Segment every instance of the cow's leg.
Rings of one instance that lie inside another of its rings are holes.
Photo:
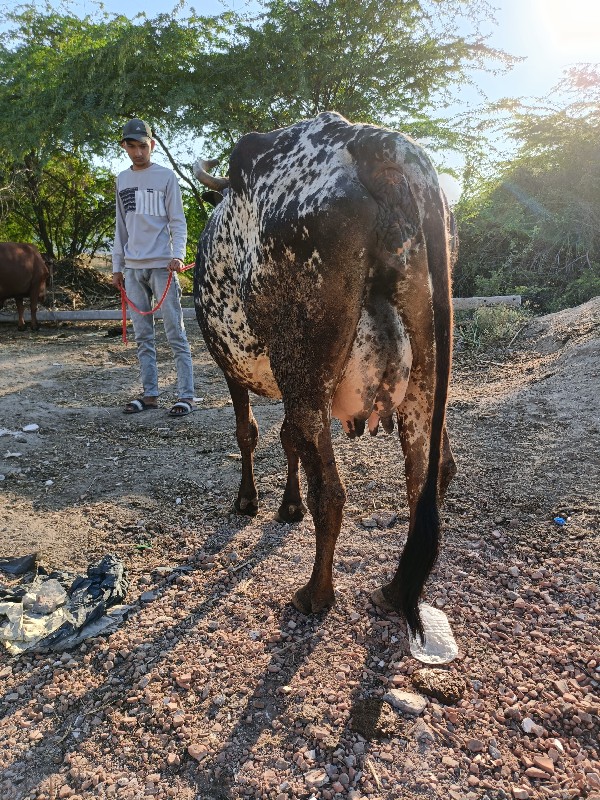
[[[454,459],[446,427],[444,426],[443,436],[442,455],[440,463],[439,494],[440,504],[444,500],[448,486],[456,474],[457,470],[456,463]]]
[[[429,255],[424,248],[412,257],[406,281],[402,288],[402,316],[411,341],[413,360],[409,382],[403,402],[398,411],[400,437],[405,460],[407,493],[410,514],[408,536],[398,567],[392,581],[373,595],[375,602],[403,613],[413,634],[424,635],[418,608],[418,600],[425,582],[435,563],[439,548],[440,526],[439,514],[440,486],[443,493],[451,476],[453,461],[445,433],[445,407],[450,367],[451,298],[435,271],[431,280],[437,293],[435,317],[427,283],[427,264],[432,263],[439,273],[447,262],[444,240],[433,237],[428,240]],[[446,464],[445,475],[439,476],[442,462]],[[436,282],[442,285],[435,288]]]
[[[285,420],[280,433],[281,443],[287,459],[287,480],[281,504],[277,514],[278,521],[288,523],[301,521],[306,513],[306,508],[302,500],[299,475],[299,459],[297,451],[292,441],[288,425]]]
[[[325,413],[320,414],[312,408],[286,415],[285,423],[291,440],[299,455],[307,476],[307,502],[314,522],[316,546],[315,560],[310,580],[293,595],[292,602],[299,611],[306,614],[319,612],[333,604],[335,599],[332,577],[334,550],[341,526],[342,515],[346,494],[336,466],[331,437],[329,416]]]
[[[38,301],[39,299],[40,289],[39,285],[34,285],[31,290],[30,297],[31,328],[33,330],[39,330],[39,325],[37,319]]]
[[[227,382],[232,399],[236,418],[236,436],[242,459],[242,476],[237,498],[234,504],[235,510],[239,513],[255,517],[258,511],[258,496],[255,483],[253,467],[253,454],[257,444],[259,435],[258,426],[250,406],[248,391],[231,378],[226,376]]]
[[[24,331],[26,328],[24,316],[24,303],[23,298],[15,298],[18,316],[18,322],[17,327],[19,331]]]
[[[417,508],[425,482],[429,458],[429,445],[431,429],[431,413],[433,405],[433,369],[425,369],[413,364],[405,398],[398,412],[398,427],[401,444],[404,456],[408,505],[410,514],[407,545],[393,579],[390,583],[373,593],[373,599],[376,604],[389,610],[401,610],[402,576],[404,572],[401,561],[407,557],[408,542],[413,534],[418,512]],[[432,563],[437,555],[437,547],[432,555]]]

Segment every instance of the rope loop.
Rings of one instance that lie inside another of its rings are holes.
[[[173,276],[172,270],[169,274],[166,286],[162,296],[156,306],[150,310],[146,311],[141,311],[127,296],[124,286],[120,286],[121,298],[122,320],[122,339],[125,345],[128,343],[126,327],[127,325],[127,306],[137,313],[143,315],[148,315],[153,314],[160,309],[166,297],[172,282]],[[183,267],[179,272],[183,272],[193,268],[196,264],[192,263]]]

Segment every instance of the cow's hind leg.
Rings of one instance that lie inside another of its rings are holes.
[[[287,481],[281,505],[277,514],[278,521],[285,523],[300,522],[307,511],[302,500],[299,473],[299,459],[297,451],[292,441],[288,425],[284,421],[280,435],[281,441],[287,460]]]
[[[227,382],[232,399],[236,418],[236,436],[242,459],[242,476],[237,498],[234,504],[235,510],[239,513],[255,517],[258,511],[258,496],[255,483],[253,465],[253,454],[258,441],[258,426],[250,406],[248,391],[231,378],[226,376]]]
[[[332,576],[334,550],[341,526],[342,514],[346,496],[336,465],[331,439],[329,417],[325,414],[321,415],[313,410],[306,410],[305,414],[298,412],[292,416],[287,414],[285,423],[289,436],[299,455],[307,476],[307,503],[314,521],[316,546],[315,560],[310,580],[293,595],[292,602],[297,609],[306,614],[318,612],[332,605],[335,600]]]
[[[439,492],[440,503],[444,500],[449,484],[455,476],[457,471],[456,463],[454,459],[446,427],[444,425],[443,438],[442,455],[440,463]]]
[[[16,307],[17,307],[18,318],[17,329],[20,331],[25,331],[26,327],[24,316],[24,302],[22,297],[20,298],[15,298]]]
[[[40,287],[36,286],[32,288],[30,295],[31,329],[35,331],[39,329],[39,324],[37,319],[38,301],[39,301]]]
[[[389,610],[402,611],[414,631],[419,625],[419,616],[411,615],[409,609],[416,609],[420,589],[425,576],[429,575],[437,557],[439,526],[437,485],[426,492],[431,428],[431,413],[433,405],[433,372],[429,365],[414,367],[404,401],[398,412],[399,432],[405,463],[407,494],[410,515],[408,538],[397,569],[392,581],[373,593],[372,598],[376,604]]]

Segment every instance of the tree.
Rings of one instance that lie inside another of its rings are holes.
[[[106,170],[94,166],[76,153],[56,152],[52,158],[43,161],[34,150],[23,156],[23,161],[12,169],[10,198],[6,201],[4,219],[0,219],[0,231],[6,230],[6,238],[33,241],[48,255],[56,259],[72,258],[84,252],[93,256],[96,251],[107,246],[111,238],[114,224],[114,179]]]
[[[125,120],[138,115],[150,121],[163,152],[200,209],[200,226],[208,215],[201,198],[201,190],[191,172],[191,163],[200,149],[225,155],[239,136],[251,130],[265,131],[326,110],[336,110],[353,120],[386,124],[420,137],[428,136],[432,146],[461,146],[460,134],[435,114],[452,88],[466,81],[469,68],[490,63],[508,64],[508,57],[487,47],[476,27],[489,13],[479,0],[270,0],[258,3],[259,13],[251,19],[231,12],[208,18],[180,9],[148,19],[143,13],[132,19],[99,11],[81,20],[72,13],[26,5],[3,15],[8,28],[0,40],[0,174],[26,169],[28,176],[42,169],[59,154],[85,154],[87,159],[109,159],[116,153],[117,134]],[[456,35],[456,17],[472,15],[474,35]],[[35,154],[34,166],[24,164],[29,154]],[[193,142],[185,151],[176,143]]]
[[[580,303],[600,293],[600,66],[583,65],[569,71],[558,88],[562,94],[561,104],[515,108],[504,130],[520,145],[515,158],[500,166],[496,175],[480,182],[476,190],[461,201],[457,210],[461,247],[455,278],[455,291],[464,294],[522,293],[545,311]]]
[[[468,81],[468,69],[493,62],[508,66],[511,58],[486,46],[483,38],[477,34],[470,38],[456,34],[456,16],[471,15],[476,29],[487,13],[485,5],[465,0],[404,0],[271,0],[263,4],[263,14],[253,20],[233,19],[230,41],[211,49],[206,56],[206,69],[196,69],[201,91],[191,98],[187,116],[201,115],[210,107],[208,132],[217,143],[235,141],[240,134],[253,130],[264,131],[287,125],[327,110],[336,110],[352,121],[387,125],[442,146],[460,146],[461,138],[448,122],[435,116],[436,107],[439,111],[451,88]]]

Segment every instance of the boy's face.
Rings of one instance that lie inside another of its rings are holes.
[[[134,170],[146,169],[151,163],[151,154],[155,145],[154,139],[146,139],[142,140],[130,139],[126,139],[120,143],[123,148],[127,153],[133,165]]]

